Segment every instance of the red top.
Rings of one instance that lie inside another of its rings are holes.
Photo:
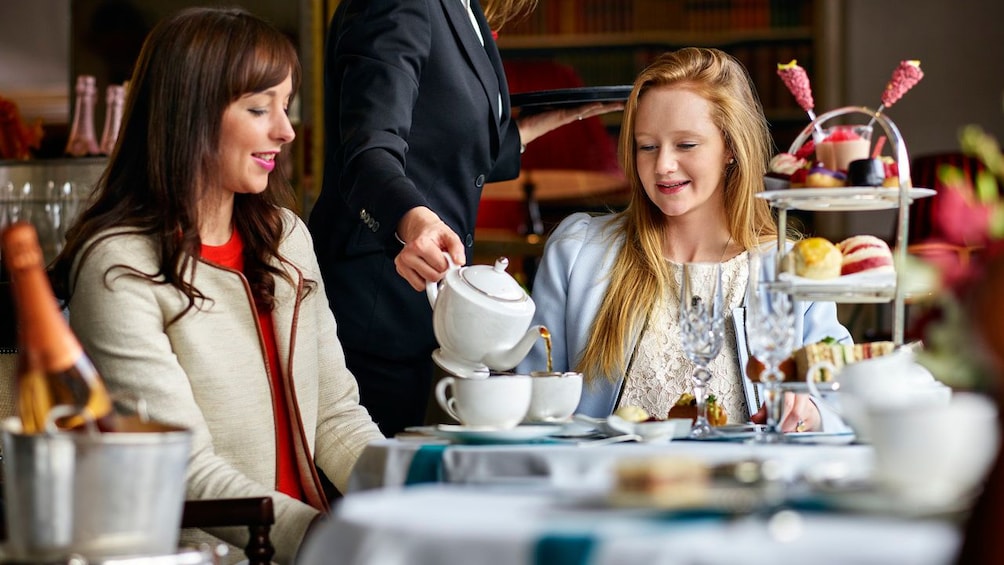
[[[257,316],[268,360],[276,429],[277,481],[276,490],[303,501],[306,497],[300,479],[293,447],[293,434],[288,403],[284,383],[278,376],[282,374],[280,361],[276,345],[275,333],[271,311],[261,307],[257,307]],[[234,230],[231,238],[226,244],[219,246],[202,245],[201,252],[204,259],[228,268],[244,272],[243,242],[237,230]]]

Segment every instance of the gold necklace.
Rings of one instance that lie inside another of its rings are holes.
[[[732,236],[730,235],[723,250],[719,263],[721,263],[725,261],[725,257],[730,246],[732,240]]]

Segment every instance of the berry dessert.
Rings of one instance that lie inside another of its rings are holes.
[[[809,80],[806,71],[794,59],[787,64],[777,64],[777,73],[802,109],[811,115],[814,108],[814,101]]]
[[[842,254],[841,276],[868,271],[883,272],[894,272],[893,260],[891,252],[886,242],[879,238],[871,235],[857,235],[846,239],[837,244],[837,248]]]
[[[835,126],[828,128],[826,137],[816,144],[816,161],[827,168],[840,171],[847,171],[850,161],[869,158],[871,130],[870,126],[857,125],[855,126]]]
[[[789,186],[792,174],[799,170],[804,168],[807,163],[805,159],[789,153],[779,153],[772,158],[768,166],[768,171],[766,175],[767,182],[766,183],[768,189],[772,189],[785,188]]]
[[[900,62],[883,92],[881,101],[883,106],[887,108],[900,99],[903,95],[923,78],[924,74],[920,67],[920,60],[905,60]]]

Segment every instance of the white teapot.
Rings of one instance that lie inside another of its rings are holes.
[[[433,329],[440,347],[432,353],[433,359],[442,368],[453,375],[469,378],[486,378],[491,370],[509,370],[520,362],[540,336],[544,326],[529,327],[535,310],[533,301],[513,277],[507,273],[508,259],[500,257],[493,266],[481,265],[459,267],[444,253],[449,264],[446,274],[439,283],[427,283],[426,290],[433,312]]]

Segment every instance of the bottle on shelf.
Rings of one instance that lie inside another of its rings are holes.
[[[67,155],[78,157],[99,154],[100,150],[95,132],[94,119],[94,111],[97,100],[96,80],[94,76],[88,75],[80,75],[77,79],[75,91],[76,97],[73,121],[65,151]]]
[[[106,110],[104,127],[99,148],[101,155],[110,155],[114,148],[120,128],[124,104],[126,89],[125,85],[108,85],[106,92]]]
[[[42,433],[53,406],[68,405],[76,409],[71,415],[55,419],[56,426],[62,429],[83,429],[91,419],[100,431],[111,431],[114,427],[113,404],[103,381],[63,316],[47,275],[37,234],[33,225],[18,221],[4,230],[0,239],[3,258],[9,274],[18,327],[18,356],[16,407],[25,434]]]

